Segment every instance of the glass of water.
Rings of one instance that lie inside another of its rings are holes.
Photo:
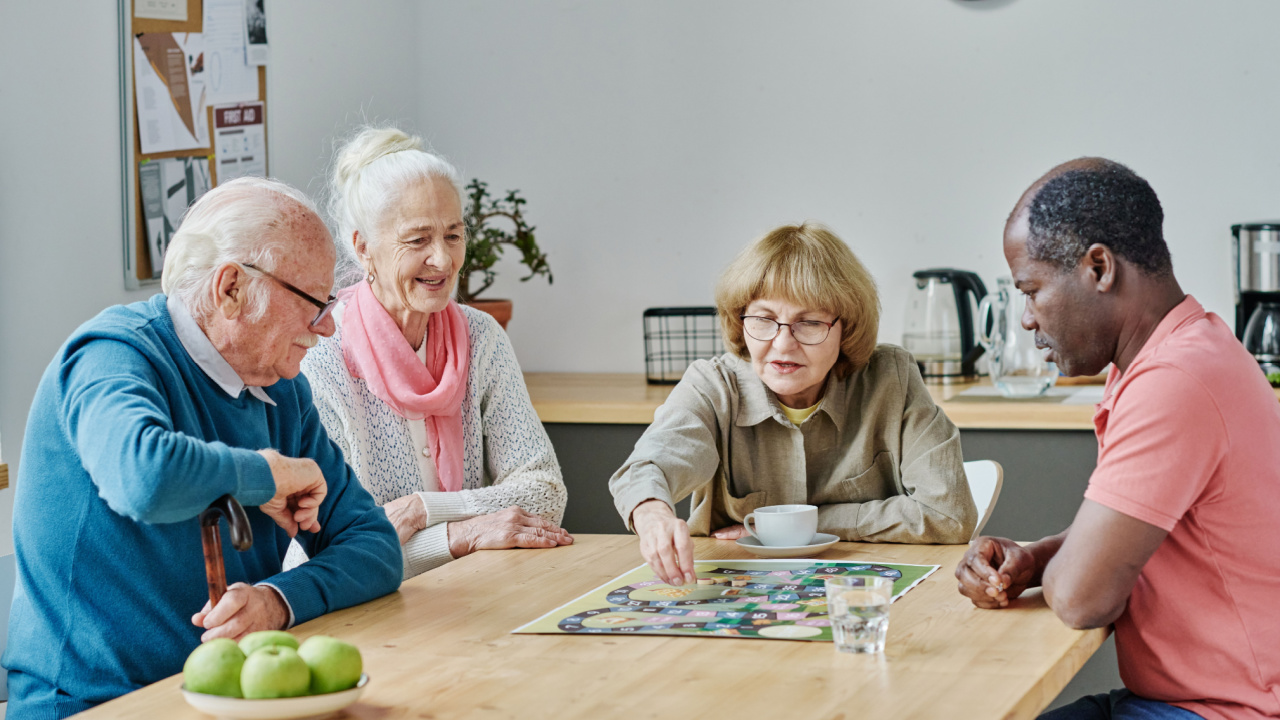
[[[838,651],[854,653],[879,653],[884,651],[889,619],[889,609],[893,591],[893,579],[879,576],[840,576],[826,579],[825,586],[828,603],[828,610],[835,646]]]

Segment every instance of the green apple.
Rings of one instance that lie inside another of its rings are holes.
[[[193,692],[238,698],[242,697],[241,684],[241,672],[246,659],[244,654],[233,640],[225,638],[218,638],[199,645],[188,657],[183,668],[185,689]]]
[[[256,699],[295,697],[308,694],[310,683],[310,672],[306,663],[293,648],[279,646],[268,646],[257,650],[245,660],[241,671],[240,682],[245,698]]]
[[[246,657],[261,648],[271,646],[283,646],[297,650],[299,646],[298,640],[288,632],[275,630],[251,632],[240,640],[239,647]]]
[[[319,635],[307,639],[299,648],[298,653],[310,668],[311,674],[310,690],[312,695],[329,693],[349,689],[358,683],[362,674],[362,659],[359,651],[355,646],[332,637]]]

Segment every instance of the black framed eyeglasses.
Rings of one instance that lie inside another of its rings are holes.
[[[337,300],[335,296],[330,295],[327,301],[322,301],[317,299],[284,280],[277,277],[271,273],[248,263],[238,263],[244,267],[256,271],[275,281],[288,290],[316,306],[319,310],[315,318],[308,326],[317,326],[325,320],[332,312]]]
[[[781,323],[769,317],[743,315],[739,317],[743,322],[744,332],[757,341],[770,341],[776,338],[782,326],[787,326],[796,342],[805,345],[817,345],[825,341],[836,321],[831,322],[817,321],[801,321],[790,323]]]

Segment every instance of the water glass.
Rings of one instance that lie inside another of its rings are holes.
[[[879,576],[840,576],[826,579],[825,586],[828,603],[828,611],[836,649],[841,652],[858,653],[880,653],[884,650],[889,620],[889,610],[893,592],[893,579]]]

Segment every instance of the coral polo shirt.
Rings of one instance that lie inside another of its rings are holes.
[[[1280,718],[1280,404],[1256,363],[1222,320],[1188,296],[1162,320],[1123,376],[1113,368],[1094,418],[1100,457],[1084,497],[1170,533],[1141,571],[1125,611],[1115,624],[1120,671],[1126,687],[1140,696],[1168,702],[1211,719]]]

